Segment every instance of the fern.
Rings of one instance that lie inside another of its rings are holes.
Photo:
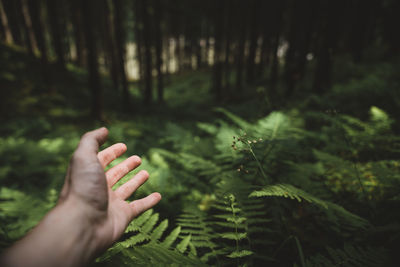
[[[306,266],[309,267],[321,267],[341,266],[348,267],[376,267],[387,266],[387,254],[386,250],[382,248],[378,248],[366,247],[366,248],[349,245],[345,245],[343,249],[335,249],[328,247],[326,249],[327,255],[318,254],[310,258],[306,262]]]
[[[3,228],[4,233],[10,241],[18,239],[39,222],[39,221],[51,207],[55,204],[57,196],[55,190],[49,190],[46,194],[46,198],[44,199],[40,196],[30,195],[17,190],[3,187],[0,191],[0,218],[6,221],[9,221],[8,225]]]
[[[227,258],[236,259],[238,263],[240,259],[244,261],[244,258],[253,254],[248,245],[246,245],[248,238],[246,230],[246,222],[247,218],[242,215],[242,211],[238,204],[234,195],[230,194],[224,196],[222,200],[217,200],[213,207],[221,212],[221,214],[217,214],[212,217],[219,219],[221,219],[212,223],[220,226],[222,230],[218,232],[218,236],[223,240],[227,240],[224,243],[224,249],[220,250],[219,252],[224,254]]]
[[[130,223],[125,232],[129,237],[124,240],[117,243],[98,259],[97,262],[109,262],[117,256],[123,258],[123,262],[128,265],[146,265],[159,263],[160,264],[170,264],[185,265],[192,264],[201,265],[202,263],[199,259],[195,257],[196,253],[189,253],[189,256],[183,254],[187,251],[192,237],[189,235],[178,242],[179,234],[181,230],[179,226],[174,229],[162,240],[168,225],[168,220],[164,220],[158,224],[159,214],[150,209],[134,220]]]
[[[294,199],[300,202],[304,200],[310,203],[314,203],[323,207],[324,208],[329,208],[326,202],[315,197],[302,190],[291,185],[285,184],[275,184],[277,185],[266,186],[260,190],[254,191],[248,197],[267,197],[274,196],[283,197],[287,198]]]
[[[300,189],[290,185],[284,184],[279,184],[275,185],[267,186],[259,190],[257,190],[251,193],[248,197],[283,197],[293,199],[299,202],[303,200],[320,206],[328,210],[332,211],[331,215],[334,215],[330,219],[334,222],[342,223],[355,228],[360,228],[364,229],[370,227],[370,223],[366,220],[348,211],[342,207],[334,203],[327,201],[322,200]]]

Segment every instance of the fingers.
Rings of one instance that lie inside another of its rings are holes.
[[[77,148],[76,153],[85,153],[95,154],[97,153],[100,146],[106,141],[108,134],[108,130],[104,127],[88,132],[83,135]]]
[[[137,156],[136,155],[130,157],[119,164],[113,167],[106,172],[107,182],[109,187],[111,187],[115,185],[119,180],[131,171],[137,167],[141,164],[141,159]]]
[[[139,200],[136,200],[130,203],[129,202],[129,206],[132,208],[133,214],[132,212],[133,217],[131,218],[132,220],[135,216],[136,217],[143,212],[151,208],[157,204],[161,199],[161,195],[160,194],[156,192],[157,193],[152,193],[152,194],[146,197]]]
[[[105,149],[97,154],[97,156],[100,162],[103,167],[104,168],[109,165],[112,161],[119,157],[126,152],[127,148],[125,144],[121,143],[117,143]]]
[[[143,170],[141,170],[141,171],[134,176],[134,177],[124,184],[119,187],[119,188],[115,190],[115,194],[120,198],[125,200],[126,199],[131,195],[148,179],[149,175],[147,171]]]

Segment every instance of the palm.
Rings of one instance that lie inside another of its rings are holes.
[[[147,179],[149,175],[146,171],[142,170],[126,183],[122,185],[114,191],[112,188],[121,178],[140,165],[141,161],[138,156],[132,156],[108,170],[104,174],[104,169],[114,160],[122,155],[127,149],[125,145],[120,143],[111,146],[98,153],[97,152],[99,146],[104,142],[107,135],[107,131],[104,132],[100,129],[87,134],[83,137],[78,148],[75,153],[71,163],[63,190],[59,200],[66,198],[71,194],[77,196],[84,203],[87,208],[85,211],[90,220],[96,223],[96,231],[101,243],[107,246],[114,242],[120,237],[131,220],[142,212],[154,206],[160,201],[161,197],[159,193],[154,193],[142,199],[131,202],[125,200],[140,187]]]

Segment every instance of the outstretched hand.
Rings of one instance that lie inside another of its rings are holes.
[[[154,193],[142,199],[127,203],[126,199],[130,196],[148,179],[149,175],[147,171],[143,170],[138,173],[130,180],[113,191],[112,187],[122,178],[141,164],[141,159],[137,156],[132,156],[115,166],[105,172],[103,171],[111,162],[125,153],[127,149],[126,145],[121,143],[115,144],[98,153],[99,148],[106,140],[108,133],[107,128],[101,128],[87,133],[82,137],[78,147],[73,156],[67,174],[65,183],[60,196],[60,202],[68,201],[72,201],[81,206],[88,220],[93,223],[96,238],[98,238],[99,249],[106,248],[118,239],[123,233],[130,221],[144,211],[154,206],[160,201],[161,197],[160,193]]]
[[[122,155],[127,149],[125,145],[121,143],[115,144],[98,153],[99,147],[107,140],[108,131],[105,127],[87,133],[82,137],[69,165],[64,185],[57,204],[29,234],[5,252],[2,263],[11,266],[82,266],[109,247],[120,238],[130,221],[141,213],[157,204],[161,199],[161,194],[153,193],[144,198],[130,202],[125,201],[148,179],[149,175],[144,169],[138,173],[131,179],[114,191],[112,187],[123,177],[140,165],[141,161],[138,156],[132,156],[105,172],[105,168],[114,160]]]

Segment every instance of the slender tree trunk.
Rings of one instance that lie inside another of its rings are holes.
[[[23,18],[25,30],[26,30],[26,34],[28,42],[29,48],[32,54],[37,50],[37,45],[34,32],[33,30],[31,17],[30,16],[28,7],[27,2],[26,0],[19,0],[20,2]]]
[[[255,59],[258,37],[258,17],[259,13],[258,11],[259,7],[259,3],[257,0],[253,0],[251,1],[252,9],[252,18],[250,30],[250,41],[249,52],[247,60],[247,64],[246,81],[248,83],[253,83],[254,81]]]
[[[243,88],[243,73],[244,65],[245,49],[246,35],[246,31],[247,13],[244,11],[245,14],[241,17],[242,21],[239,22],[239,37],[237,50],[236,65],[236,91],[241,92]],[[240,10],[243,8],[241,3],[239,3],[238,6],[238,10]]]
[[[228,93],[230,90],[230,54],[232,27],[231,29],[232,11],[232,3],[231,1],[227,1],[226,15],[226,19],[225,24],[226,26],[225,51],[224,72],[225,88]]]
[[[29,12],[32,22],[32,26],[40,55],[41,61],[42,77],[45,84],[50,85],[50,80],[51,80],[48,69],[48,51],[47,44],[45,39],[43,23],[40,13],[41,5],[41,1],[37,0],[31,0],[27,1]]]
[[[278,25],[274,25],[275,22],[273,20],[274,15],[273,4],[275,3],[267,2],[262,2],[262,9],[266,11],[265,18],[260,17],[262,25],[262,43],[260,49],[261,49],[260,54],[260,60],[257,69],[257,77],[263,77],[266,67],[270,62],[271,47],[272,31],[273,27],[279,27]]]
[[[21,31],[21,18],[18,14],[16,2],[14,0],[12,1],[2,0],[3,8],[4,12],[5,12],[8,23],[8,26],[11,32],[12,36],[13,42],[18,45],[23,46],[24,42],[23,35]]]
[[[164,44],[165,50],[165,76],[166,84],[169,84],[170,82],[170,64],[171,60],[170,47],[170,39],[168,34],[164,39],[165,45]]]
[[[332,53],[335,48],[336,44],[337,34],[339,30],[335,27],[337,23],[336,19],[340,13],[341,8],[342,4],[335,2],[324,1],[319,12],[321,14],[319,23],[320,27],[319,32],[322,34],[318,43],[316,57],[317,62],[315,70],[313,88],[313,92],[317,94],[321,94],[331,87],[331,75],[333,63],[332,60]]]
[[[114,3],[115,12],[114,21],[116,41],[117,51],[117,55],[119,68],[118,68],[120,76],[120,80],[122,87],[122,101],[123,107],[125,111],[129,109],[130,99],[128,88],[126,73],[125,64],[125,33],[122,22],[124,14],[123,13],[123,4],[122,0],[115,0]]]
[[[7,16],[7,14],[6,14],[1,0],[0,1],[0,12],[1,22],[4,33],[4,39],[6,43],[11,44],[13,43],[13,38],[9,24]]]
[[[215,99],[219,103],[222,99],[222,69],[223,65],[222,40],[222,34],[223,22],[221,14],[223,13],[223,9],[224,7],[225,1],[216,1],[216,13],[214,14],[215,18],[215,33],[214,56],[213,80],[213,88]]]
[[[87,65],[85,61],[86,59],[86,55],[84,39],[84,35],[82,29],[83,22],[82,21],[82,14],[76,11],[80,9],[80,1],[82,0],[70,0],[70,11],[72,24],[74,29],[73,29],[75,45],[76,49],[77,61],[77,65],[81,67],[83,67]]]
[[[136,0],[134,6],[134,11],[135,19],[134,30],[136,45],[136,59],[138,62],[138,68],[139,79],[138,83],[139,87],[139,90],[143,93],[144,89],[143,87],[144,75],[143,54],[143,46],[142,42],[143,38],[142,39],[143,35],[141,28],[143,26],[141,14],[141,9],[142,11],[141,4],[141,0]]]
[[[113,24],[111,20],[111,13],[110,2],[107,0],[103,0],[102,4],[103,8],[102,12],[103,16],[103,20],[104,26],[102,31],[103,33],[103,39],[105,47],[107,57],[110,63],[109,71],[113,84],[115,90],[118,91],[119,87],[118,69],[118,65],[116,55],[116,46],[114,40],[115,40],[114,35]]]
[[[210,46],[211,48],[210,41],[210,30],[208,25],[206,32],[206,36],[205,37],[206,41],[204,55],[205,61],[207,66],[209,66],[209,62]]]
[[[89,71],[89,86],[91,91],[92,97],[91,113],[92,117],[98,120],[103,121],[102,107],[102,92],[101,88],[100,77],[98,67],[97,50],[95,36],[94,32],[95,26],[93,15],[93,11],[92,7],[96,4],[93,0],[82,0],[82,14],[86,14],[82,16],[83,20],[83,26],[84,30],[85,42],[87,50],[87,59]]]
[[[272,12],[273,16],[272,20],[274,24],[272,34],[273,38],[271,44],[272,48],[271,50],[272,54],[272,58],[270,76],[270,84],[268,92],[269,98],[271,99],[270,103],[274,103],[278,102],[278,94],[276,91],[276,87],[278,80],[279,65],[278,52],[280,42],[283,16],[285,6],[285,2],[281,1],[273,3],[275,4],[271,7],[273,11]]]
[[[285,76],[287,85],[286,96],[287,98],[292,96],[299,81],[303,78],[306,61],[306,57],[309,47],[309,45],[313,31],[313,26],[315,13],[315,8],[318,4],[318,2],[313,0],[306,0],[304,1],[293,1],[291,9],[291,24],[289,36],[289,47],[285,62]]]
[[[148,5],[147,7],[148,2],[145,0],[141,0],[142,13],[143,19],[143,29],[144,45],[145,67],[145,73],[144,71],[145,79],[145,80],[144,103],[149,104],[152,100],[152,66],[151,43],[151,37],[150,30],[151,30],[148,11]]]
[[[155,23],[156,53],[156,59],[157,81],[158,102],[161,103],[164,101],[163,75],[162,70],[162,46],[161,25],[161,19],[162,15],[161,11],[162,9],[161,5],[160,0],[155,0],[155,8],[154,19]]]
[[[64,28],[62,25],[59,7],[59,3],[53,0],[47,0],[48,15],[50,24],[50,29],[54,50],[56,54],[57,58],[57,63],[60,68],[65,69],[65,52],[64,41],[63,39],[65,35]]]

